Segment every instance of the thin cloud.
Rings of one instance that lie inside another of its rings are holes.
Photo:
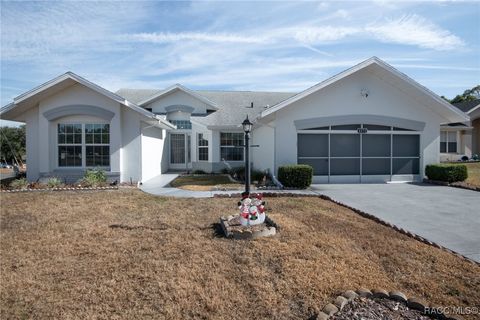
[[[449,31],[441,28],[433,23],[418,15],[413,14],[403,16],[400,18],[377,23],[367,26],[365,30],[381,41],[389,43],[395,43],[407,45],[415,45],[424,48],[438,50],[450,50],[457,49],[466,45],[461,39],[453,34]]]
[[[169,43],[181,41],[196,41],[217,42],[230,43],[228,42],[243,43],[264,43],[267,39],[263,37],[250,36],[246,36],[234,34],[224,33],[189,32],[172,33],[160,32],[154,32],[152,33],[141,33],[125,35],[119,38],[123,40],[154,43]]]

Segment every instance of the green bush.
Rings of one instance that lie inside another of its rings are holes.
[[[198,170],[195,170],[191,173],[198,175],[202,175],[207,174],[204,170],[196,169]]]
[[[12,188],[15,189],[27,189],[29,185],[29,183],[27,179],[25,178],[22,178],[14,180],[8,185]]]
[[[101,170],[94,169],[91,169],[87,170],[83,179],[82,180],[82,185],[90,187],[104,186],[105,184],[106,186],[107,178],[105,171]]]
[[[51,177],[53,178],[49,178],[46,184],[47,184],[48,188],[54,188],[61,187],[63,184],[62,180],[56,177]]]
[[[467,167],[462,164],[428,164],[425,169],[425,173],[428,178],[432,180],[442,181],[452,183],[450,182],[465,181],[468,177]]]
[[[292,188],[306,189],[312,182],[313,172],[313,168],[308,165],[288,165],[279,167],[278,172],[278,179],[285,187]]]

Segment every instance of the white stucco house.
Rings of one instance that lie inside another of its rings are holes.
[[[314,169],[314,181],[320,183],[413,180],[422,178],[425,164],[440,162],[441,126],[450,123],[468,123],[470,119],[468,115],[380,59],[373,57],[299,93],[234,91],[195,91],[178,84],[162,90],[122,89],[113,93],[73,73],[68,72],[17,97],[0,111],[1,119],[25,122],[27,134],[27,179],[34,180],[47,176],[80,177],[88,167],[99,167],[105,169],[111,178],[123,182],[148,180],[167,171],[200,169],[208,172],[221,170],[227,163],[232,167],[244,165],[242,122],[248,114],[254,124],[251,143],[260,147],[252,148],[251,161],[255,169],[276,171],[280,165],[300,163],[312,165]]]

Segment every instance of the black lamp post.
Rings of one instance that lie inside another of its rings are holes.
[[[245,194],[248,195],[250,194],[250,171],[249,150],[249,143],[250,133],[253,125],[248,118],[248,114],[246,118],[242,123],[243,128],[245,135],[244,143],[245,151],[245,155],[244,153],[245,159]]]

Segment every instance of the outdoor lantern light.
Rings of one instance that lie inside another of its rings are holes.
[[[250,193],[250,173],[249,152],[249,143],[250,133],[253,125],[248,118],[248,114],[246,118],[242,123],[243,129],[245,133],[245,137],[244,142],[245,152],[244,156],[245,160],[245,194],[248,196]]]
[[[252,126],[253,125],[248,118],[248,114],[245,120],[244,120],[242,124],[244,132],[247,134],[251,132]]]

